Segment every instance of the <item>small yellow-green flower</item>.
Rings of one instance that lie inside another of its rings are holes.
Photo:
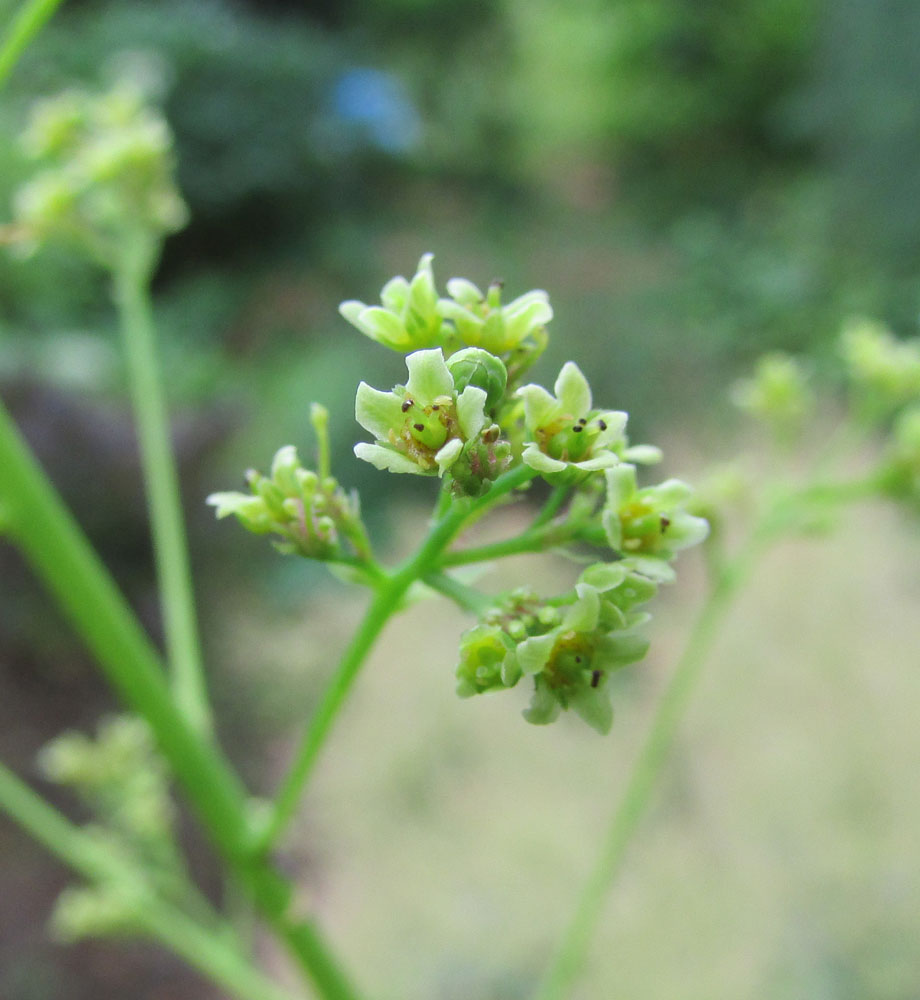
[[[458,459],[466,443],[474,440],[488,423],[485,411],[486,391],[471,384],[458,393],[440,348],[414,352],[405,359],[410,376],[405,385],[386,393],[361,382],[356,397],[356,420],[376,437],[375,443],[359,443],[354,449],[356,456],[380,469],[398,473],[443,475]]]
[[[441,314],[452,322],[459,341],[468,346],[480,347],[496,355],[505,355],[526,345],[540,352],[545,344],[545,326],[554,316],[546,291],[532,290],[503,306],[501,300],[502,285],[498,282],[491,284],[485,294],[466,278],[453,278],[446,283],[450,298],[439,299],[438,307]]]
[[[625,463],[606,471],[607,495],[602,521],[609,543],[613,549],[642,560],[636,564],[640,571],[658,580],[671,580],[674,572],[665,564],[677,551],[701,543],[707,536],[710,527],[705,519],[691,514],[685,509],[693,494],[690,486],[677,479],[669,479],[657,485],[638,489],[635,465]]]
[[[410,281],[401,276],[394,277],[381,289],[381,306],[371,306],[356,300],[343,301],[339,307],[340,314],[365,335],[387,347],[403,352],[443,345],[446,337],[439,309],[431,263],[434,255],[427,253],[421,257],[416,274]]]
[[[593,409],[590,386],[577,365],[570,361],[563,366],[554,386],[555,396],[539,385],[530,384],[517,391],[524,402],[525,425],[528,438],[522,456],[525,463],[545,476],[552,476],[569,471],[588,473],[615,466],[620,461],[616,448],[622,442],[627,416],[625,412]]]

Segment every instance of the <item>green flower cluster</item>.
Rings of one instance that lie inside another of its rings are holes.
[[[535,361],[547,344],[545,325],[554,317],[547,295],[543,290],[530,291],[506,304],[502,304],[502,282],[493,282],[484,293],[468,279],[454,278],[447,282],[448,297],[438,297],[432,270],[432,253],[423,254],[414,278],[394,277],[382,288],[380,307],[349,299],[340,305],[340,313],[361,332],[384,346],[406,353],[425,348],[440,347],[447,356],[465,347],[479,347],[500,358],[518,374]]]
[[[47,780],[73,788],[110,827],[132,842],[147,845],[144,850],[155,850],[172,836],[174,812],[169,793],[165,765],[155,749],[149,729],[144,721],[135,716],[115,716],[101,720],[95,740],[78,732],[64,733],[43,748],[38,762]]]
[[[177,231],[186,223],[187,211],[173,179],[174,168],[173,141],[169,128],[160,113],[148,106],[142,92],[129,82],[123,82],[101,97],[73,89],[37,104],[24,137],[25,150],[43,169],[16,192],[15,207],[17,243],[28,252],[47,242],[65,242],[83,249],[108,268],[116,264],[127,240],[157,243],[164,235]]]
[[[770,352],[759,359],[753,377],[739,382],[734,386],[731,398],[738,407],[758,419],[762,420],[770,426],[778,438],[790,440],[802,429],[814,410],[814,400],[805,370],[796,358],[781,352]]]
[[[551,392],[536,383],[521,385],[521,376],[543,352],[553,311],[546,293],[537,289],[503,304],[501,284],[494,283],[484,292],[465,278],[450,279],[446,297],[439,295],[432,272],[432,254],[424,254],[414,278],[394,278],[383,287],[380,306],[352,300],[340,305],[342,315],[368,337],[405,355],[407,380],[387,391],[361,381],[355,396],[355,418],[373,438],[354,445],[355,456],[383,471],[441,478],[443,485],[437,514],[461,526],[487,509],[494,489],[497,501],[541,478],[554,487],[546,508],[520,539],[498,544],[502,554],[578,546],[593,548],[593,561],[568,592],[547,600],[519,591],[496,599],[494,609],[463,637],[458,675],[461,695],[515,687],[525,676],[533,679],[533,701],[524,716],[532,723],[548,723],[570,708],[601,732],[608,730],[613,716],[607,680],[613,670],[643,657],[648,643],[636,631],[648,616],[637,608],[653,597],[659,584],[675,578],[670,564],[678,552],[705,539],[708,522],[690,512],[691,489],[675,478],[643,489],[637,484],[637,466],[659,462],[662,452],[650,444],[631,445],[626,434],[627,413],[595,405],[589,382],[574,361],[563,364]],[[281,449],[268,477],[250,473],[250,494],[222,493],[210,497],[220,516],[233,514],[251,531],[281,535],[281,550],[321,559],[339,560],[345,524],[356,537],[361,531],[356,501],[349,508],[333,479],[301,469],[292,448]],[[450,553],[431,550],[418,578],[468,608],[480,608],[489,600],[449,574]],[[356,548],[362,581],[375,588],[401,578],[376,565],[369,548]]]
[[[883,324],[863,319],[851,322],[844,330],[841,339],[841,352],[854,388],[868,399],[874,410],[881,411],[893,409],[903,404],[920,398],[920,340],[899,340]]]
[[[276,534],[275,547],[281,552],[321,560],[341,560],[367,553],[367,542],[361,518],[357,493],[346,494],[329,472],[328,411],[319,404],[312,404],[311,418],[319,440],[320,468],[318,472],[303,467],[294,446],[283,446],[275,454],[268,477],[251,469],[246,476],[250,492],[221,492],[210,495],[206,503],[215,507],[218,519],[233,515],[249,531],[255,534]]]
[[[154,881],[167,889],[184,883],[186,876],[174,836],[175,810],[170,796],[167,767],[155,748],[151,732],[143,720],[135,716],[113,716],[100,721],[95,739],[77,732],[63,733],[43,748],[38,762],[47,780],[71,788],[93,812],[99,822],[85,829],[108,853],[121,859],[127,868],[136,871],[138,888]],[[58,937],[70,941],[94,935],[136,933],[133,909],[125,886],[116,894],[103,885],[65,888],[59,898],[51,921]]]
[[[483,622],[464,634],[461,641],[457,691],[462,697],[515,686],[524,676],[534,678],[533,698],[523,717],[533,725],[554,722],[562,710],[571,709],[596,730],[605,734],[612,724],[613,712],[607,681],[612,672],[644,657],[649,643],[637,630],[650,616],[636,609],[657,593],[657,583],[635,570],[635,563],[625,559],[618,562],[593,564],[584,570],[572,591],[552,601],[543,601],[530,591],[514,591],[484,616]]]

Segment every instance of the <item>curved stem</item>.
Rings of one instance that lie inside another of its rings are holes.
[[[197,730],[205,733],[211,730],[211,717],[205,686],[178,475],[170,437],[169,419],[157,363],[154,326],[148,290],[149,258],[142,245],[136,258],[129,253],[114,273],[114,297],[119,312],[149,508],[163,616],[168,660],[177,704]]]
[[[488,494],[478,500],[457,502],[434,524],[417,552],[382,580],[359,628],[345,652],[305,730],[291,766],[264,826],[256,832],[255,843],[257,852],[264,853],[275,843],[294,814],[325,740],[368,654],[388,621],[397,610],[410,586],[434,569],[443,550],[465,526],[510,492],[532,480],[536,473],[527,466],[519,466],[495,480]]]
[[[0,86],[6,81],[22,54],[60,5],[63,0],[27,0],[21,6],[0,41]]]
[[[146,884],[142,875],[105,846],[68,820],[0,763],[0,808],[36,840],[90,882],[119,897],[137,926],[241,1000],[294,1000],[294,996],[267,978],[247,961],[230,934],[206,928],[179,909],[164,900]]]
[[[690,634],[686,647],[657,706],[647,737],[633,768],[604,840],[601,854],[584,887],[573,917],[534,995],[534,1000],[562,1000],[581,968],[608,893],[618,872],[632,835],[648,804],[651,793],[666,762],[678,728],[709,653],[735,597],[763,551],[778,532],[779,525],[770,520],[751,536],[746,547],[722,568]]]
[[[571,485],[558,485],[555,486],[545,504],[532,523],[531,528],[538,528],[551,521],[562,506],[572,490]]]
[[[548,525],[539,529],[529,529],[521,535],[497,542],[445,553],[438,561],[439,566],[446,568],[483,562],[514,555],[543,551],[571,540],[574,533],[569,531],[564,526]]]
[[[467,585],[446,573],[440,572],[428,572],[423,578],[423,582],[451,600],[461,608],[474,614],[481,615],[496,603],[493,598]]]

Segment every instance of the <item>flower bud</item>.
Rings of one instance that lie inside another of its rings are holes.
[[[472,347],[458,351],[448,358],[446,363],[458,392],[470,385],[483,389],[486,394],[486,410],[492,413],[503,398],[507,384],[507,370],[501,359],[483,349]]]

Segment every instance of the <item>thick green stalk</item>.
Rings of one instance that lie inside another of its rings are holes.
[[[0,502],[10,535],[84,641],[120,698],[146,719],[155,734],[159,746],[218,850],[235,870],[260,909],[285,942],[297,962],[313,976],[326,1000],[354,1000],[356,994],[344,985],[344,979],[313,926],[290,917],[291,887],[265,862],[251,857],[246,791],[215,748],[196,733],[175,706],[157,654],[100,561],[22,441],[4,408],[0,405]]]
[[[379,582],[376,593],[359,628],[345,652],[314,714],[309,722],[258,842],[260,850],[267,851],[278,838],[294,814],[325,740],[368,654],[388,621],[397,610],[411,585],[434,569],[442,552],[466,524],[478,517],[505,495],[530,481],[537,474],[527,466],[519,466],[497,479],[488,494],[477,501],[458,501],[433,526],[417,553]]]
[[[153,538],[168,660],[176,701],[196,730],[210,732],[211,718],[205,686],[178,476],[170,437],[169,420],[156,357],[155,332],[148,289],[150,266],[145,244],[139,244],[137,255],[127,253],[114,272],[114,297],[120,316],[131,395],[133,402]]]
[[[157,895],[143,880],[143,876],[111,851],[64,817],[0,763],[0,808],[41,844],[60,858],[90,883],[121,897],[134,922],[142,929],[240,1000],[294,1000],[294,995],[278,986],[249,964],[229,934],[209,930]]]
[[[651,794],[666,763],[679,726],[713,644],[730,607],[763,550],[778,532],[781,523],[771,520],[752,535],[748,544],[734,559],[724,565],[694,625],[683,653],[658,704],[644,744],[630,774],[626,787],[604,839],[601,854],[583,889],[574,914],[532,1000],[563,1000],[583,965],[593,933],[632,836],[649,803]]]
[[[198,738],[175,708],[158,655],[116,586],[25,445],[5,410],[0,405],[0,502],[6,511],[12,539],[85,642],[107,678],[123,701],[148,720],[160,747],[223,854],[238,855],[246,836],[243,815],[246,792],[215,750]]]
[[[6,81],[21,55],[60,5],[63,0],[27,0],[18,10],[0,41],[0,86]]]

